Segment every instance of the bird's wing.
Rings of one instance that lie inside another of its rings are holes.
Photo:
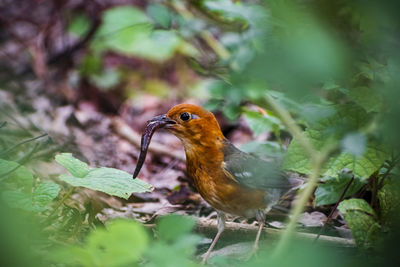
[[[270,161],[272,162],[265,161],[241,151],[238,149],[227,140],[223,149],[224,157],[223,168],[226,174],[239,183],[249,188],[258,189],[280,189],[285,190],[291,187],[286,175],[283,171],[281,171],[279,162]]]

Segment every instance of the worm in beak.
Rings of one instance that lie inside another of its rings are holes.
[[[152,119],[148,121],[146,128],[142,136],[141,141],[140,156],[139,154],[138,162],[135,169],[133,176],[134,180],[137,177],[141,169],[144,162],[151,139],[154,133],[157,129],[162,128],[168,125],[177,123],[173,120],[167,118],[166,114],[165,114],[154,117],[153,119]]]

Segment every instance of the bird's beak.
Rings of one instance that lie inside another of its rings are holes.
[[[148,121],[148,124],[157,124],[157,128],[163,128],[169,125],[176,124],[176,121],[172,120],[173,119],[168,118],[166,114],[162,114],[155,117]]]

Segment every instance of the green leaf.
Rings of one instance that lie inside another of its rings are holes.
[[[18,188],[23,188],[26,192],[31,192],[32,187],[33,183],[33,177],[31,172],[24,166],[23,166],[16,162],[12,161],[8,161],[1,159],[0,160],[0,177],[7,180],[7,182],[15,184]]]
[[[325,179],[325,183],[319,185],[315,192],[316,202],[316,206],[319,206],[333,204],[337,202],[344,191],[347,185],[350,181],[352,177],[351,175],[345,175],[341,173],[336,177],[328,177]],[[362,186],[366,184],[366,181],[358,178],[355,178],[344,196],[346,198],[353,195],[360,190]]]
[[[369,121],[369,117],[367,113],[357,106],[351,105],[338,106],[338,112],[333,116],[319,122],[312,127],[306,129],[304,134],[310,141],[316,150],[323,150],[327,145],[339,144],[340,140],[348,133],[357,132],[357,130],[365,126]],[[384,162],[389,156],[387,149],[384,145],[380,144],[373,140],[368,140],[365,150],[362,156],[356,157],[351,153],[344,151],[336,155],[330,157],[323,170],[323,176],[335,176],[340,171],[345,168],[351,170],[356,177],[367,178],[381,167]],[[283,164],[284,169],[306,174],[310,174],[311,164],[309,157],[295,137],[290,145]]]
[[[58,184],[50,182],[43,182],[38,185],[35,189],[32,195],[33,210],[38,211],[42,211],[46,210],[48,206],[58,195],[60,190],[60,186]]]
[[[169,215],[160,219],[157,225],[157,228],[160,239],[167,241],[171,241],[176,240],[187,234],[191,232],[196,222],[192,218],[176,215]]]
[[[133,179],[131,174],[117,169],[103,167],[92,169],[88,168],[85,172],[76,172],[73,167],[76,167],[82,171],[82,166],[86,166],[88,165],[72,157],[70,153],[65,153],[58,156],[58,161],[56,155],[56,161],[63,165],[66,164],[72,175],[60,175],[61,180],[73,186],[79,186],[103,192],[112,195],[127,199],[128,199],[133,192],[143,193],[144,192],[150,192],[153,190],[153,186],[137,178]],[[81,175],[75,177],[74,173]],[[84,173],[87,173],[83,176],[80,176]]]
[[[79,37],[84,36],[82,35],[86,34],[89,29],[90,25],[90,22],[88,18],[85,14],[79,14],[75,16],[74,17],[71,22],[68,26],[68,31]]]
[[[380,229],[381,229],[380,225],[375,221],[376,216],[373,210],[365,200],[361,199],[351,199],[343,201],[339,204],[338,209],[344,216],[347,223],[350,228],[357,245],[364,248],[370,247],[377,243],[379,238]]]
[[[71,153],[61,153],[63,154],[56,155],[55,159],[57,163],[58,163],[67,169],[73,176],[81,178],[86,176],[88,173],[90,169],[87,164],[73,157]]]
[[[97,262],[97,266],[119,266],[138,261],[143,253],[148,248],[148,237],[142,226],[137,222],[125,220],[117,220],[108,224],[107,229],[100,229],[90,234],[87,241],[87,248],[95,262]]]
[[[121,77],[120,73],[117,69],[113,68],[106,68],[104,71],[98,74],[92,75],[90,77],[91,82],[95,85],[101,89],[106,90],[111,88],[119,84],[121,79]]]
[[[325,167],[324,175],[333,175],[342,169],[346,168],[352,170],[355,175],[365,179],[371,176],[374,172],[378,170],[389,156],[387,149],[384,145],[378,144],[377,142],[370,140],[367,145],[366,150],[363,156],[356,158],[350,153],[344,152],[335,157],[330,158]]]
[[[399,182],[389,181],[391,182],[386,183],[378,192],[378,196],[380,207],[380,214],[383,222],[388,223],[389,223],[388,220],[392,219],[391,216],[395,217],[394,216],[395,212],[399,209],[400,203],[400,195],[399,197],[400,187]]]
[[[129,29],[136,29],[142,25],[146,25],[151,26],[150,21],[148,17],[144,13],[144,12],[132,6],[117,6],[106,10],[103,14],[102,19],[102,23],[96,35],[98,37],[108,37],[111,39],[117,35],[122,31]]]
[[[148,5],[147,10],[147,12],[154,21],[158,24],[165,28],[169,28],[171,23],[171,15],[168,9],[163,5],[158,4],[154,4],[152,5]]]
[[[162,62],[173,57],[176,52],[193,56],[198,53],[197,48],[186,42],[173,31],[158,30],[154,30],[149,18],[140,10],[133,7],[124,6],[112,8],[106,11],[103,16],[103,22],[100,28],[96,34],[96,38],[92,43],[92,50],[99,52],[106,50],[110,50],[128,55],[141,57],[149,60]]]
[[[378,112],[382,109],[383,101],[382,96],[375,90],[371,88],[363,86],[364,87],[360,87],[352,88],[349,92],[349,97],[356,103],[362,107],[368,112]]]
[[[145,229],[138,223],[134,221],[123,220],[119,219],[108,223],[106,229],[99,228],[90,232],[86,242],[83,246],[68,246],[56,249],[49,255],[50,260],[59,263],[63,263],[71,265],[88,266],[136,266],[135,262],[139,261],[143,253],[148,249],[149,239]]]
[[[363,199],[348,199],[350,200],[345,200],[341,202],[338,206],[338,210],[342,213],[345,214],[349,212],[357,210],[357,211],[361,211],[374,217],[376,217],[376,215],[374,211],[368,203]]]
[[[281,128],[281,123],[279,119],[273,116],[267,114],[265,115],[261,114],[258,112],[247,110],[245,110],[243,114],[247,124],[248,124],[254,135],[257,136],[263,133],[270,131],[274,131]]]
[[[2,197],[9,207],[22,210],[29,211],[34,211],[33,207],[32,200],[30,195],[26,193],[18,191],[5,191],[2,193]]]
[[[37,186],[32,194],[18,191],[4,191],[2,195],[3,198],[7,203],[10,207],[27,211],[43,212],[47,209],[52,200],[58,196],[60,189],[59,185],[51,182],[45,182],[41,183]]]
[[[284,154],[281,148],[277,142],[265,141],[261,142],[257,141],[251,141],[240,146],[240,149],[245,152],[255,154],[259,156],[260,157],[271,157],[282,158]]]
[[[345,136],[342,140],[341,147],[342,145],[342,150],[351,154],[355,156],[355,157],[359,157],[363,155],[366,149],[366,145],[367,139],[365,135],[361,133],[356,132],[354,133],[350,133]]]

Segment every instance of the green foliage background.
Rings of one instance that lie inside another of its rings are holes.
[[[397,12],[400,7],[397,1],[264,1],[196,0],[189,3],[182,1],[149,1],[145,7],[133,6],[115,6],[107,8],[101,13],[101,24],[90,41],[77,69],[81,78],[103,90],[109,90],[122,85],[125,99],[135,100],[142,90],[163,97],[173,94],[183,98],[193,96],[201,99],[209,109],[222,111],[226,118],[235,120],[242,115],[256,136],[268,131],[273,133],[275,139],[259,143],[246,144],[242,149],[262,155],[282,156],[284,170],[310,176],[316,164],[296,135],[287,148],[284,133],[293,134],[284,119],[271,105],[271,99],[292,116],[315,151],[327,151],[328,157],[321,165],[320,182],[315,192],[315,206],[335,204],[352,177],[354,181],[338,208],[344,217],[360,249],[376,253],[378,261],[385,258],[381,252],[389,253],[386,259],[390,260],[390,236],[396,237],[398,203],[400,107],[400,55],[398,51],[400,21]],[[17,141],[4,139],[1,144],[0,171],[2,219],[0,227],[10,253],[7,260],[26,265],[61,263],[71,266],[194,266],[198,265],[193,256],[200,237],[190,233],[194,223],[189,219],[172,216],[164,218],[157,225],[158,239],[153,240],[143,226],[131,221],[112,221],[103,229],[87,228],[75,234],[76,242],[67,242],[60,233],[71,235],[70,228],[82,214],[73,209],[58,219],[54,218],[63,200],[59,195],[62,189],[58,183],[44,180],[24,166],[28,162],[18,159],[18,151],[12,147]],[[54,159],[72,174],[58,177],[70,186],[64,195],[68,197],[75,187],[85,187],[127,199],[131,193],[150,191],[152,186],[138,180],[132,181],[130,175],[119,170],[101,167],[92,169],[69,154],[61,154]],[[105,54],[113,53],[145,62],[156,69],[174,61],[181,76],[176,87],[157,77],[144,77],[122,64],[111,67],[104,62]],[[339,252],[318,247],[321,253],[312,252],[302,245],[294,244],[284,262],[280,261],[266,253],[249,262],[248,266],[260,266],[267,261],[277,265],[297,265],[312,266],[327,262]],[[68,25],[68,34],[80,39],[87,34],[93,22],[88,14],[77,12]],[[343,264],[361,264],[363,257],[352,257],[344,251]],[[216,258],[214,265],[221,266],[232,264],[229,258]],[[48,217],[56,220],[53,231],[29,230],[49,227]],[[266,114],[253,111],[250,104],[269,110]],[[196,74],[196,78],[185,79],[189,67]],[[368,197],[358,197],[361,191],[368,192]],[[49,252],[51,256],[43,257],[44,252]]]

